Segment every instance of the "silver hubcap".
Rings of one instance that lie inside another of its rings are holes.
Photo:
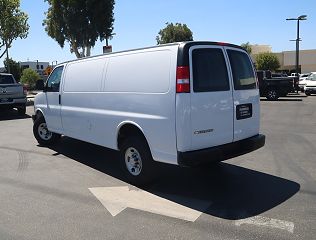
[[[127,149],[125,153],[125,162],[127,169],[132,175],[137,176],[141,173],[142,169],[142,162],[141,157],[139,153],[135,148],[131,147]]]
[[[269,94],[269,97],[274,99],[276,96],[276,92],[274,91],[269,91],[268,96]]]
[[[51,133],[47,128],[47,127],[46,123],[41,123],[38,128],[38,133],[40,137],[44,140],[46,140],[46,141],[51,139],[52,135],[52,131]]]

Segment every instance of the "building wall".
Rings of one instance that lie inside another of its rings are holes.
[[[265,52],[272,52],[272,47],[269,45],[251,45],[252,53],[254,55]]]
[[[316,50],[302,50],[300,51],[299,60],[299,64],[301,69],[301,73],[314,72],[316,71]],[[281,53],[276,53],[279,58],[279,55],[282,59],[281,69],[284,69],[295,70],[296,60],[296,51],[285,51]]]
[[[44,70],[49,66],[49,62],[32,62],[28,61],[30,62],[21,62],[20,65],[23,69],[23,66],[30,66],[28,67],[36,71],[39,70]],[[38,69],[37,67],[38,64]]]
[[[300,54],[299,63],[301,71],[301,73],[316,72],[316,49],[312,49],[314,50],[300,50]],[[278,58],[281,66],[279,70],[290,71],[295,71],[296,67],[296,51],[284,51],[282,52],[274,53]],[[265,52],[272,52],[272,50],[271,46],[267,45],[251,45],[252,49],[252,58],[255,62],[255,56],[260,53]]]
[[[47,77],[46,75],[45,77],[45,69],[49,66],[49,62],[45,62],[29,61],[27,62],[21,62],[20,65],[22,69],[29,68],[30,68],[36,71],[40,76],[44,81]]]

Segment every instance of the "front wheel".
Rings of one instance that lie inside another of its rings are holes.
[[[139,186],[143,186],[148,184],[154,180],[155,173],[154,168],[155,163],[153,159],[148,145],[146,141],[141,137],[128,137],[122,144],[120,148],[120,156],[122,168],[129,182],[134,185]]]
[[[38,142],[41,146],[47,146],[51,145],[55,143],[59,140],[61,135],[51,132],[48,130],[46,122],[43,116],[39,116],[35,121],[33,127],[33,132],[34,136]]]
[[[311,94],[309,91],[305,91],[306,96],[310,96]]]

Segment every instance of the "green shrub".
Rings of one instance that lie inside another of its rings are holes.
[[[33,89],[35,87],[36,83],[36,81],[40,79],[40,77],[38,73],[32,69],[28,68],[26,69],[24,69],[21,76],[21,83],[26,84],[28,85],[30,89]]]
[[[266,53],[260,53],[255,57],[256,61],[256,65],[258,70],[269,70],[274,71],[280,68],[280,63],[276,55],[272,53],[268,53],[268,52]]]

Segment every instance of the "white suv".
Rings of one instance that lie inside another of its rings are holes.
[[[312,74],[310,73],[302,73],[304,74],[300,74],[299,83],[298,85],[301,92],[305,91],[304,90],[304,88],[306,84],[306,79]]]

